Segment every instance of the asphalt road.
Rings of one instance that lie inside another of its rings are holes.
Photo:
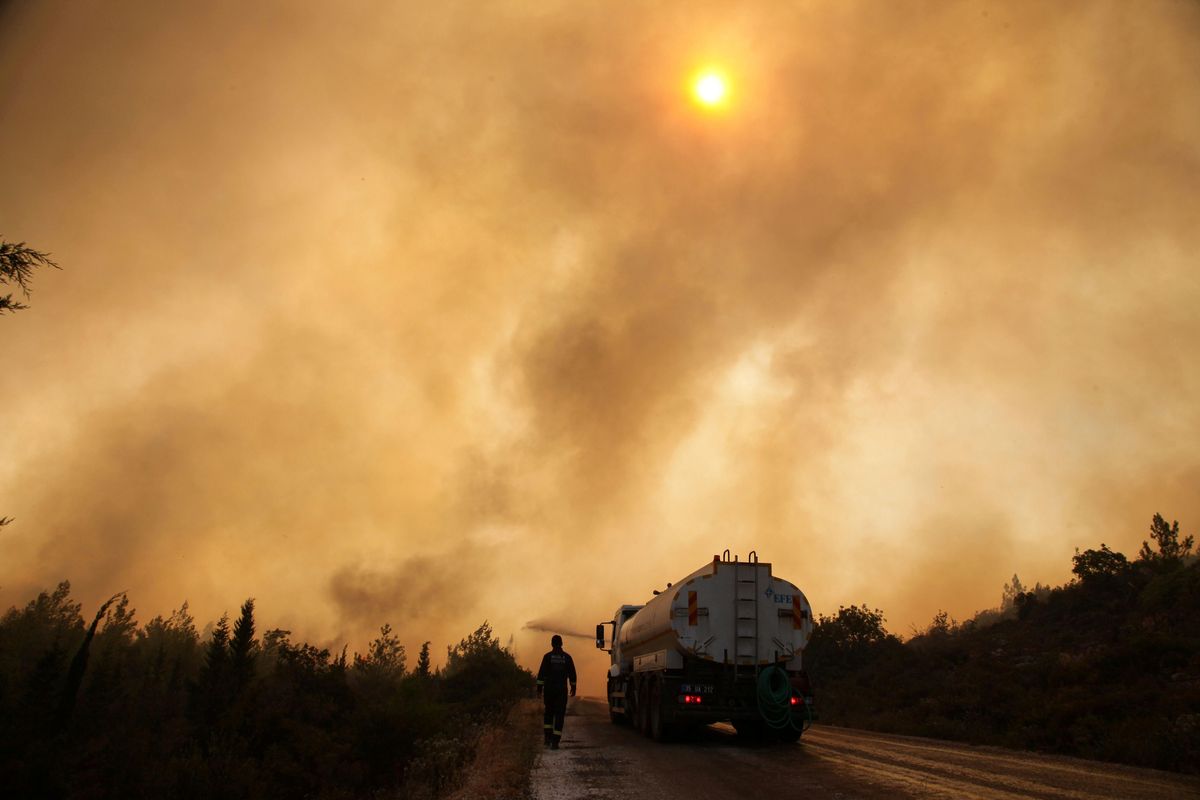
[[[723,800],[729,798],[872,800],[879,798],[935,798],[1009,800],[1017,798],[1155,800],[1200,797],[1200,778],[1079,760],[818,725],[807,731],[798,745],[744,746],[728,726],[712,725],[686,741],[657,744],[627,726],[611,724],[603,701],[580,697],[569,706],[562,746],[556,751],[544,750],[532,777],[536,800],[567,800],[575,798]]]

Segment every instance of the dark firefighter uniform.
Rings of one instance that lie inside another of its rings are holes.
[[[568,694],[568,681],[570,685],[570,695],[574,696],[576,692],[577,677],[572,657],[561,649],[562,639],[556,635],[552,639],[553,649],[544,655],[537,676],[538,693],[543,696],[545,705],[544,722],[544,732],[545,742],[553,749],[557,749],[563,730]]]

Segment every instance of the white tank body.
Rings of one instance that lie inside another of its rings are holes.
[[[787,667],[799,670],[801,655],[813,628],[811,607],[802,592],[792,583],[772,575],[770,563],[726,561],[715,559],[660,593],[620,626],[617,644],[621,661],[634,663],[637,670],[680,663],[681,655],[723,663],[753,666],[788,661]]]

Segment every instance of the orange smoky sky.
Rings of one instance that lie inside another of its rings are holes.
[[[756,553],[805,590],[818,613],[867,602],[902,634],[944,608],[959,618],[998,603],[1005,580],[1064,582],[1075,547],[1137,548],[1156,510],[1194,532],[1200,516],[1200,8],[1196,2],[473,3],[145,2],[0,4],[0,235],[51,251],[63,270],[37,273],[30,309],[2,319],[0,512],[17,520],[0,532],[0,606],[8,607],[67,577],[85,606],[125,589],[143,620],[188,601],[201,624],[255,596],[261,626],[287,628],[310,641],[361,647],[382,622],[392,623],[409,647],[455,642],[486,618],[529,665],[546,649],[544,626],[579,632],[726,549]],[[686,82],[702,65],[719,65],[734,89],[719,115],[696,108]]]

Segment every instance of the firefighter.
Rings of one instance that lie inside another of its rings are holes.
[[[577,685],[577,677],[572,657],[562,649],[562,637],[556,633],[551,639],[552,650],[544,655],[537,676],[537,692],[539,697],[543,697],[545,706],[544,719],[544,743],[552,749],[558,749],[563,730],[568,694],[568,680],[570,685],[569,694],[575,697]]]

